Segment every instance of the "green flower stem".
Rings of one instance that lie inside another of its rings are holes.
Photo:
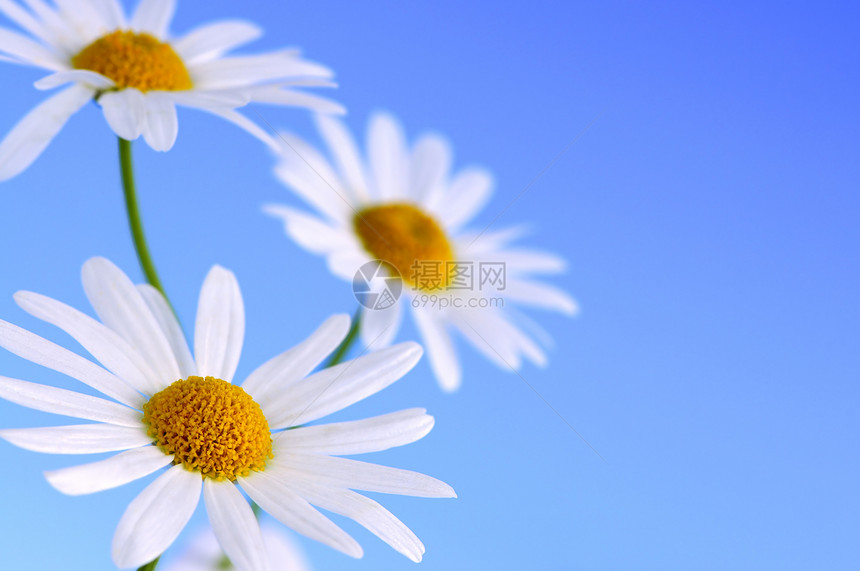
[[[149,252],[145,237],[137,201],[133,171],[131,147],[131,141],[118,137],[121,173],[128,220],[138,260],[148,283],[157,289],[164,297],[173,311],[173,307],[164,290]]]
[[[325,369],[331,367],[343,361],[349,350],[357,339],[360,326],[362,311],[360,307],[355,312],[349,332],[341,344],[325,365]]]
[[[138,571],[155,571],[156,568],[158,564],[160,557],[159,557],[154,560],[138,568]]]
[[[214,567],[219,571],[228,571],[234,569],[232,563],[228,557],[223,553],[220,558]]]

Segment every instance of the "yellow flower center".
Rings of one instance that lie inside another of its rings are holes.
[[[72,64],[74,68],[94,71],[114,81],[118,89],[135,88],[143,92],[154,90],[176,91],[192,89],[192,80],[182,60],[170,45],[146,33],[117,30],[94,41],[72,58]]]
[[[201,472],[203,476],[219,480],[235,480],[237,476],[246,476],[252,471],[260,471],[265,468],[267,459],[272,458],[272,441],[268,423],[260,407],[242,388],[217,378],[191,376],[184,380],[179,380],[152,396],[143,408],[147,431],[159,448],[167,454],[175,455],[174,464],[182,463],[187,469]]]
[[[452,248],[444,231],[436,220],[411,204],[401,203],[392,203],[366,208],[358,212],[353,219],[354,229],[366,251],[377,259],[386,261],[396,269],[404,281],[414,288],[424,290],[445,289],[448,284],[454,258]]]

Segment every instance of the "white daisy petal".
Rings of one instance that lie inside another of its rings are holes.
[[[508,280],[505,291],[505,297],[529,305],[556,311],[572,316],[578,312],[578,305],[570,296],[561,290],[552,286],[533,281],[519,280]]]
[[[460,317],[452,319],[452,323],[471,344],[489,360],[501,368],[518,370],[521,365],[521,360],[513,345],[505,339],[501,331],[497,331],[484,314],[471,316],[467,319]]]
[[[90,454],[125,450],[151,444],[152,440],[146,433],[145,428],[142,423],[137,427],[128,427],[103,424],[88,424],[64,426],[0,430],[0,437],[14,445],[32,451],[56,454]]]
[[[195,354],[199,375],[204,376],[212,376],[230,382],[237,368],[243,342],[245,322],[243,302],[237,281],[233,273],[219,266],[214,266],[205,279],[201,292],[198,307],[195,335]]]
[[[0,27],[0,52],[4,53],[29,65],[56,71],[67,70],[68,66],[62,61],[58,55],[42,45],[20,34]]]
[[[321,325],[303,342],[268,361],[252,372],[241,386],[247,392],[259,403],[267,406],[273,394],[284,391],[288,386],[307,375],[338,347],[349,331],[351,319],[346,314],[331,316]]]
[[[399,329],[402,318],[402,309],[403,303],[395,303],[386,309],[377,309],[363,308],[361,327],[361,338],[366,347],[373,349],[385,347],[391,344]]]
[[[500,368],[518,370],[521,366],[523,356],[539,366],[544,366],[546,362],[546,356],[539,346],[499,312],[495,311],[484,310],[479,312],[473,311],[461,311],[454,323],[467,339],[488,358],[496,363]]]
[[[335,252],[329,255],[326,261],[329,269],[334,275],[350,281],[354,279],[356,273],[363,265],[371,260],[370,256],[358,249],[357,245],[353,245],[347,250]]]
[[[291,78],[282,80],[272,84],[267,84],[266,87],[270,87],[273,86],[279,88],[317,87],[336,88],[340,85],[332,80],[328,79],[308,77],[302,77],[300,78]]]
[[[262,87],[262,88],[252,88],[252,98],[254,102],[289,106],[304,107],[321,114],[342,115],[346,113],[346,109],[341,105],[329,99],[317,95],[280,87],[273,89]]]
[[[369,162],[377,185],[376,192],[376,198],[385,200],[403,197],[407,188],[409,177],[405,138],[401,127],[392,116],[385,114],[378,114],[372,118],[368,132],[367,150]]]
[[[337,119],[324,115],[317,114],[316,118],[317,126],[328,144],[338,168],[343,175],[346,186],[352,195],[361,201],[365,201],[369,198],[367,178],[363,164],[355,141],[342,122]]]
[[[279,412],[268,419],[271,429],[285,428],[307,423],[347,407],[385,388],[400,378],[415,366],[423,351],[419,345],[413,342],[405,342],[323,370],[293,384],[289,390],[284,391],[267,406]]]
[[[179,557],[165,561],[164,565],[159,564],[159,569],[166,571],[216,571],[223,562],[224,554],[210,526],[206,526],[189,541]],[[311,571],[311,566],[297,541],[279,523],[264,521],[260,526],[264,544],[269,561],[273,563],[277,571]]]
[[[344,193],[343,188],[336,179],[328,178],[304,165],[287,166],[282,165],[276,168],[275,173],[282,183],[290,188],[300,197],[326,216],[328,222],[336,226],[341,225],[346,225],[346,221],[355,213],[348,196]]]
[[[234,124],[257,138],[276,152],[279,148],[279,143],[264,129],[240,113],[234,110],[214,107],[199,107],[203,110],[220,117]]]
[[[152,92],[146,95],[146,119],[144,123],[143,136],[149,146],[157,151],[168,151],[173,147],[178,133],[178,121],[176,108],[169,94]]]
[[[476,249],[469,247],[468,243],[464,243],[461,247],[465,254],[467,251],[474,260],[505,262],[508,274],[525,275],[529,273],[558,273],[565,269],[566,265],[565,260],[556,255],[545,252],[520,248],[514,249],[499,249],[476,256],[471,256]],[[488,255],[495,259],[490,260]]]
[[[23,0],[44,26],[47,36],[41,40],[60,56],[66,67],[68,67],[67,63],[72,54],[76,53],[85,45],[97,37],[90,34],[92,30],[78,27],[74,21],[42,0]]]
[[[33,35],[43,40],[46,40],[51,36],[45,26],[24,9],[16,2],[12,0],[0,0],[0,9],[8,18]]]
[[[420,562],[425,551],[424,545],[412,531],[397,518],[377,502],[350,490],[334,489],[319,485],[312,479],[303,479],[290,483],[311,503],[324,509],[352,519],[370,531],[393,548],[414,562]]]
[[[93,4],[101,14],[106,26],[110,29],[124,29],[128,26],[122,7],[117,0],[91,0]]]
[[[140,412],[122,405],[96,397],[67,390],[0,376],[0,398],[37,410],[77,418],[102,422],[119,426],[139,427],[143,418]]]
[[[180,556],[160,561],[158,567],[160,571],[216,571],[223,556],[223,552],[210,526],[201,527],[190,540],[182,542],[182,550]]]
[[[0,320],[0,346],[18,356],[54,370],[73,378],[133,408],[141,409],[144,402],[143,396],[124,381],[90,361],[70,351],[32,333],[9,323]]]
[[[45,472],[45,477],[54,488],[67,495],[83,495],[102,491],[118,487],[144,477],[170,464],[174,456],[165,454],[155,446],[144,446],[122,452],[105,460],[58,470]]]
[[[253,41],[262,35],[262,30],[257,26],[251,23],[236,20],[219,22],[198,27],[181,38],[172,43],[173,48],[188,66],[213,59],[243,44]]]
[[[71,82],[79,83],[93,90],[103,90],[113,87],[114,82],[101,74],[88,70],[75,69],[62,71],[52,74],[41,79],[33,84],[37,89],[44,90],[52,89]]]
[[[69,117],[89,101],[93,96],[93,92],[84,86],[74,85],[41,103],[18,122],[0,144],[0,181],[8,180],[26,169],[42,152],[65,124]],[[0,42],[4,41],[0,36]]]
[[[424,437],[433,428],[434,418],[426,414],[426,409],[414,408],[357,421],[344,422],[297,428],[279,433],[274,439],[276,454],[283,452],[305,454],[349,455],[381,451],[414,442]]]
[[[459,388],[462,377],[462,370],[450,334],[446,331],[444,322],[432,315],[432,311],[424,311],[420,309],[416,309],[413,314],[423,342],[426,347],[431,366],[435,376],[443,389],[450,392]]]
[[[200,474],[188,471],[181,465],[176,465],[162,475],[140,493],[127,508],[118,525],[113,539],[112,554],[114,563],[120,568],[139,567],[151,561],[162,554],[174,541],[190,519],[198,503],[202,487]]]
[[[66,30],[69,26],[65,26],[62,17],[55,9],[42,0],[24,0],[24,2],[30,9],[35,17],[40,19],[49,33],[47,34],[57,40],[56,36],[59,30]],[[50,37],[45,40],[50,41]]]
[[[250,94],[247,89],[230,89],[232,90],[209,91],[193,90],[172,92],[170,95],[172,101],[178,105],[196,108],[204,110],[217,109],[227,109],[245,106],[251,99]]]
[[[260,507],[281,522],[297,532],[331,547],[355,558],[359,558],[364,554],[361,546],[350,536],[318,511],[281,481],[270,476],[267,471],[254,473],[246,478],[237,478],[242,487]]]
[[[460,248],[468,251],[470,256],[481,255],[495,257],[499,250],[507,245],[514,240],[522,237],[528,233],[528,229],[524,224],[498,231],[483,231],[479,233],[464,232],[460,232],[457,238],[457,243],[465,246]]]
[[[281,565],[280,570],[299,571],[311,571],[311,566],[297,541],[292,536],[292,534],[287,534],[279,524],[269,524],[263,523],[261,527],[264,542],[266,545],[270,561],[276,561]]]
[[[266,571],[270,568],[258,522],[250,506],[237,487],[230,481],[218,482],[206,477],[203,487],[205,503],[211,525],[221,547],[235,568],[250,571]]]
[[[436,210],[440,218],[446,223],[449,228],[456,228],[471,219],[485,205],[491,194],[493,181],[491,175],[486,171],[478,169],[468,169],[460,172],[454,179],[437,206]]]
[[[275,173],[282,181],[309,204],[335,221],[342,221],[354,214],[350,194],[328,161],[310,145],[300,138],[291,134],[282,134],[279,141],[282,145],[281,162],[275,169]]]
[[[195,85],[202,89],[221,89],[252,85],[292,77],[331,78],[331,71],[324,67],[299,58],[294,51],[285,50],[258,55],[227,57],[201,63],[194,66]]]
[[[338,228],[334,227],[314,216],[308,215],[292,208],[279,205],[266,205],[262,208],[266,213],[282,219],[284,223],[286,233],[294,239],[301,246],[314,253],[325,253],[342,250],[354,243],[354,239]]]
[[[448,484],[421,473],[338,457],[318,455],[281,454],[269,462],[279,470],[274,470],[280,477],[287,478],[295,472],[311,477],[320,485],[382,493],[422,497],[454,498],[456,494]]]
[[[175,0],[141,0],[131,19],[130,26],[133,30],[140,32],[148,32],[157,38],[162,39],[167,36],[167,29],[175,10]]]
[[[432,206],[441,195],[440,189],[446,181],[452,162],[450,145],[441,136],[427,135],[417,141],[412,152],[410,174],[411,178],[410,182],[411,196],[418,202]]]
[[[508,344],[511,352],[517,352],[516,360],[520,360],[520,355],[540,367],[547,365],[547,358],[545,353],[538,344],[510,319],[501,312],[488,312],[486,316],[489,318],[487,324],[502,336]]]
[[[163,388],[165,380],[154,373],[144,358],[116,332],[72,307],[42,295],[31,292],[17,292],[14,297],[19,306],[32,315],[56,326],[68,333],[107,368],[141,392],[151,395]]]
[[[99,6],[90,1],[72,0],[53,0],[59,9],[59,17],[66,22],[68,29],[73,33],[82,45],[86,45],[100,36],[113,30],[110,26],[110,14],[103,13]]]
[[[127,140],[136,140],[141,134],[147,117],[146,112],[146,103],[144,95],[136,89],[127,88],[122,90],[105,93],[99,97],[98,102],[102,108],[106,121],[117,136]]]
[[[128,277],[119,268],[104,258],[95,257],[90,259],[83,265],[82,280],[85,292],[92,306],[103,323],[118,333],[150,363],[155,373],[165,386],[182,377],[174,352],[163,331],[142,295]]]
[[[171,348],[178,365],[181,377],[186,378],[196,373],[196,366],[183,331],[179,322],[163,295],[155,288],[148,284],[137,285],[138,289],[165,335]]]

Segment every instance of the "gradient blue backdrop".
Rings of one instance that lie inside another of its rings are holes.
[[[466,379],[458,394],[442,395],[424,362],[402,382],[336,417],[356,418],[414,406],[425,406],[437,419],[436,429],[418,444],[374,455],[371,460],[433,474],[455,485],[459,500],[383,499],[424,540],[427,550],[422,569],[857,569],[860,522],[858,415],[860,147],[858,3],[569,3],[357,2],[241,3],[219,0],[206,3],[180,2],[172,30],[180,33],[203,21],[240,16],[263,24],[268,34],[253,49],[295,45],[336,71],[341,88],[331,93],[351,111],[346,121],[361,137],[372,110],[389,109],[402,118],[411,136],[432,128],[454,142],[457,165],[482,164],[497,175],[497,193],[476,224],[485,225],[512,203],[495,226],[529,223],[528,246],[554,250],[570,261],[569,271],[553,281],[576,297],[584,309],[577,319],[530,312],[556,340],[547,369],[524,367],[521,375],[602,454],[605,463],[515,375],[496,368],[460,343]],[[135,144],[142,206],[154,256],[183,321],[192,324],[200,283],[214,262],[236,271],[245,297],[248,328],[239,376],[298,341],[332,312],[353,312],[355,303],[347,285],[330,277],[321,261],[286,240],[278,223],[260,214],[262,202],[296,202],[270,175],[272,160],[257,142],[222,120],[181,109],[179,142],[165,155]],[[10,299],[17,289],[32,289],[85,309],[78,273],[85,258],[103,254],[141,280],[123,216],[114,139],[94,105],[75,116],[34,167],[0,187],[0,317],[72,346],[62,335],[23,313]],[[82,461],[78,458],[41,455],[0,443],[0,561],[4,570],[111,570],[109,547],[115,523],[145,481],[89,497],[65,497],[46,485],[40,472]],[[365,559],[357,561],[302,539],[316,569],[413,569],[414,565],[350,521],[334,518],[365,545]],[[30,87],[40,72],[3,64],[0,132],[5,132],[45,95]],[[0,374],[72,387],[73,383],[6,353],[0,355]],[[318,142],[306,112],[257,107],[268,120]],[[68,421],[0,402],[0,426],[62,424]],[[590,123],[594,124],[520,197],[520,193]],[[202,507],[193,525],[206,523]],[[411,324],[399,338],[413,338]]]

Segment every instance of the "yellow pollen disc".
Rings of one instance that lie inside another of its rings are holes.
[[[148,34],[129,31],[117,30],[94,41],[72,58],[72,64],[74,68],[94,71],[113,80],[118,89],[135,88],[143,92],[155,90],[178,91],[192,89],[192,80],[182,60],[169,44],[163,42]]]
[[[392,203],[367,208],[358,212],[353,220],[354,229],[366,251],[379,260],[387,261],[397,270],[404,281],[414,288],[424,290],[443,289],[447,287],[453,259],[453,250],[444,231],[436,220],[411,204],[403,203]]]
[[[143,408],[147,431],[159,448],[167,454],[175,455],[174,464],[182,463],[187,469],[201,472],[203,476],[219,480],[235,480],[237,476],[247,476],[250,472],[264,470],[267,459],[273,457],[271,435],[267,421],[260,407],[242,388],[217,378],[192,376],[184,380],[179,380],[152,396]]]

